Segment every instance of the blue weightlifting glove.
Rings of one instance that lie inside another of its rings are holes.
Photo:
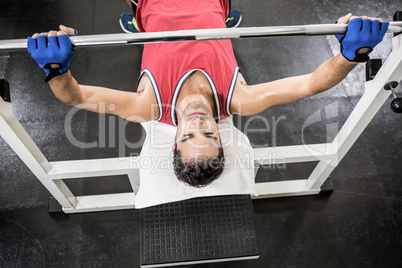
[[[71,42],[68,35],[51,36],[47,37],[48,36],[41,35],[36,38],[28,37],[28,52],[31,56],[48,75],[45,80],[45,83],[49,81],[53,78],[57,76],[66,72],[70,67],[70,62],[75,53],[75,47]],[[57,68],[51,68],[51,64],[57,64],[60,66]],[[77,35],[77,31],[75,29],[75,35]]]
[[[335,35],[341,45],[341,53],[347,60],[355,62],[365,62],[369,60],[369,55],[373,50],[376,45],[381,42],[388,28],[389,24],[388,22],[381,23],[377,20],[373,20],[367,19],[356,18],[349,21],[348,26],[347,34]],[[361,48],[368,48],[369,50],[367,53],[359,54],[356,52]]]

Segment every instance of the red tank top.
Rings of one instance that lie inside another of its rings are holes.
[[[209,82],[214,98],[217,120],[231,115],[230,104],[239,69],[233,51],[231,40],[214,40],[212,41],[192,41],[149,44],[144,45],[144,49],[142,57],[142,72],[140,78],[146,72],[152,84],[158,104],[159,116],[156,120],[168,124],[177,125],[175,111],[177,99],[183,84],[194,71],[201,71]],[[229,5],[227,0],[144,0],[138,2],[136,17],[138,26],[141,32],[171,31],[197,29],[220,28],[226,28],[225,21],[229,13]]]

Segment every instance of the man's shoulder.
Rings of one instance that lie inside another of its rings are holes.
[[[150,86],[152,86],[151,82],[147,74],[144,72],[140,77],[138,83],[137,89],[136,92],[139,93],[145,91],[146,88]]]
[[[236,83],[234,88],[232,97],[230,105],[230,110],[232,114],[237,114],[241,113],[240,108],[241,110],[241,105],[242,101],[248,97],[248,85],[243,76],[240,72],[239,72]]]

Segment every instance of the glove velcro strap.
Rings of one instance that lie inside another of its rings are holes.
[[[344,57],[349,61],[354,62],[366,62],[370,59],[368,55],[373,51],[373,48],[369,47],[362,47],[356,50],[354,54],[354,58],[352,59],[351,51],[350,50],[347,57],[344,53],[344,48],[342,42],[341,44],[341,52]],[[358,50],[362,48],[368,48],[369,50],[368,52],[364,53],[357,53]]]
[[[354,59],[353,58],[353,62],[366,62],[370,59],[368,55],[369,52],[370,52],[373,50],[370,48],[371,49],[368,53],[359,54],[356,53],[356,55]]]
[[[58,63],[48,63],[43,67],[48,70],[49,70],[49,74],[48,75],[45,79],[45,82],[49,82],[51,79],[64,73],[68,71],[67,70],[64,72],[60,72],[61,67],[57,68],[53,68],[52,69],[51,64],[58,64],[60,67],[60,64]]]

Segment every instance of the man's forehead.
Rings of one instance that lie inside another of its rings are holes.
[[[186,161],[188,161],[192,159],[202,159],[208,157],[218,157],[219,153],[219,149],[220,148],[211,146],[212,147],[202,149],[190,150],[181,150],[181,154],[182,158]]]

